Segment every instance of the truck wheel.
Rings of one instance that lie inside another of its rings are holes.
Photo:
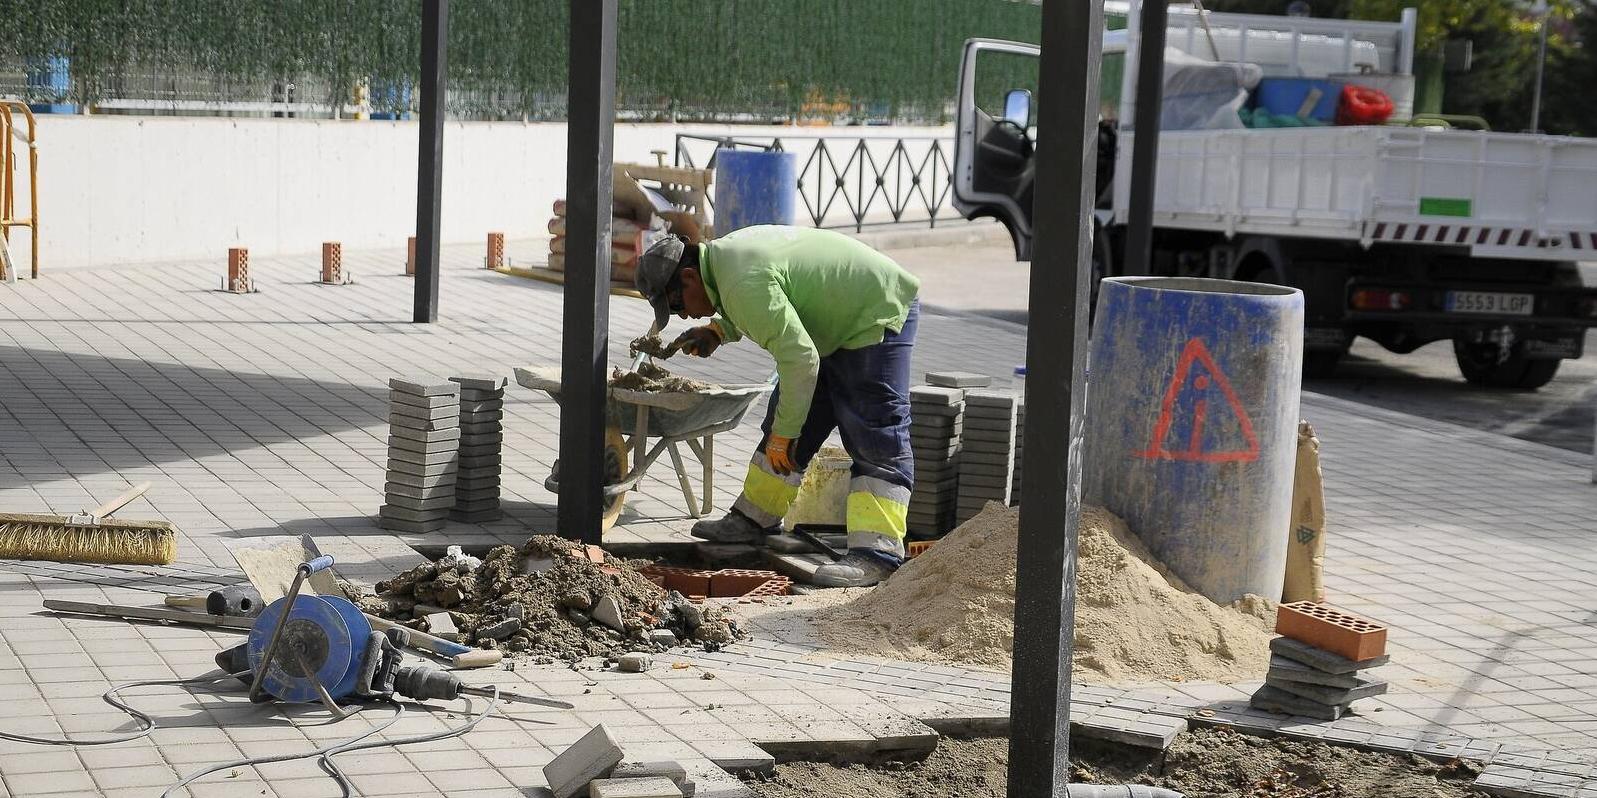
[[[1455,358],[1464,377],[1470,384],[1518,390],[1536,390],[1550,382],[1556,374],[1562,361],[1558,359],[1532,359],[1526,356],[1523,342],[1515,343],[1506,359],[1499,362],[1497,345],[1489,342],[1474,342],[1454,339]]]

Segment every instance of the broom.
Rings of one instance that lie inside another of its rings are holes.
[[[145,481],[92,511],[69,516],[0,513],[0,559],[10,559],[140,565],[168,565],[174,561],[176,554],[176,529],[166,521],[130,521],[106,517],[144,494],[152,484]]]

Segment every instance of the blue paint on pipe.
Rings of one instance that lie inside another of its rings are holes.
[[[1102,281],[1091,348],[1085,439],[1084,499],[1119,514],[1157,557],[1193,588],[1219,603],[1228,603],[1251,593],[1279,600],[1284,579],[1300,394],[1304,298],[1299,290],[1262,284],[1188,278],[1125,277]]]

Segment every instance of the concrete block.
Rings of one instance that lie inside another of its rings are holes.
[[[662,776],[636,778],[613,778],[595,780],[589,784],[589,798],[683,798],[683,794],[679,786],[672,779]]]
[[[461,415],[456,405],[446,404],[435,407],[422,407],[400,403],[390,404],[390,420],[395,416],[402,416],[427,420],[458,419]]]
[[[1250,706],[1266,711],[1325,720],[1338,720],[1344,713],[1345,707],[1338,705],[1327,705],[1291,694],[1269,685],[1264,685],[1250,699]]]
[[[498,456],[502,455],[502,443],[463,445],[457,450],[460,458],[474,458]]]
[[[963,420],[967,425],[974,424],[991,426],[987,422],[994,421],[1012,423],[1017,419],[1017,411],[1013,406],[1003,407],[985,406],[977,405],[975,406],[968,406],[963,416]]]
[[[591,781],[606,778],[622,760],[623,752],[602,724],[596,726],[543,767],[543,774],[555,798],[572,798],[583,793]]]
[[[669,778],[681,790],[684,797],[689,798],[693,795],[692,782],[688,777],[685,767],[677,761],[667,761],[623,762],[615,768],[611,775],[611,779],[632,778],[659,777]]]
[[[669,648],[677,645],[678,641],[676,634],[669,629],[653,629],[648,632],[650,641],[665,648]]]
[[[503,440],[502,431],[478,431],[467,434],[462,427],[462,436],[459,444],[461,448],[471,448],[476,449],[488,446],[501,447]]]
[[[647,652],[630,652],[622,655],[618,658],[617,669],[623,672],[638,673],[647,671],[652,664],[652,657]]]
[[[386,476],[388,484],[398,485],[415,489],[432,489],[447,486],[454,485],[454,472],[448,472],[426,476],[394,471],[387,471]]]
[[[975,475],[962,475],[960,483],[961,492],[989,496],[1002,495],[1011,486],[1011,480],[1007,477],[999,477],[995,478]]]
[[[501,375],[485,374],[471,374],[449,377],[450,381],[456,383],[461,391],[497,391],[502,392],[508,383],[507,378]]]
[[[1019,404],[1019,398],[1017,394],[1006,391],[987,389],[965,391],[965,401],[968,412],[974,408],[983,407],[1013,408]]]
[[[466,388],[462,388],[459,395],[460,402],[483,402],[502,401],[505,394],[504,390],[483,390]]]
[[[453,642],[460,642],[460,632],[454,623],[451,615],[447,612],[437,612],[425,616],[427,622],[429,634]]]
[[[500,467],[496,465],[477,468],[461,468],[456,477],[461,481],[469,481],[487,484],[498,485],[502,471]]]
[[[498,454],[473,457],[461,457],[458,462],[460,469],[468,469],[497,468],[501,466],[502,462],[502,455]]]
[[[381,528],[397,532],[413,534],[423,534],[437,531],[447,527],[447,520],[443,518],[435,518],[423,521],[409,521],[395,518],[380,516],[377,525]]]
[[[450,512],[464,514],[475,515],[479,513],[496,512],[502,512],[499,498],[473,500],[468,502],[462,502],[457,496],[456,503]]]
[[[391,471],[405,465],[407,471],[414,473],[419,469],[435,469],[448,466],[451,472],[458,467],[458,458],[452,450],[421,452],[412,451],[391,447],[388,453],[388,466]]]
[[[1018,448],[1016,449],[1016,457],[1012,458],[1008,452],[996,452],[972,450],[968,451],[962,451],[959,460],[961,466],[969,463],[987,465],[1002,465],[1010,463],[1012,459],[1018,463]]]
[[[950,388],[986,388],[992,384],[993,379],[988,375],[965,372],[951,371],[953,372],[930,372],[925,375],[925,381],[932,386]]]
[[[459,440],[461,433],[459,427],[442,430],[432,431],[421,431],[390,425],[390,436],[425,444],[435,447],[439,444],[450,444]]]
[[[950,407],[960,404],[964,399],[966,392],[958,388],[934,386],[918,386],[910,388],[910,399],[913,404]]]
[[[1336,688],[1267,676],[1266,684],[1296,696],[1328,705],[1346,705],[1354,701],[1387,693],[1388,682],[1380,680],[1360,680],[1359,686],[1352,688]]]
[[[400,438],[390,435],[387,439],[390,454],[397,450],[424,454],[436,452],[442,449],[453,449],[455,442],[445,442],[441,445],[436,443],[431,443],[404,438]]]
[[[1288,637],[1276,637],[1269,643],[1272,652],[1312,668],[1334,674],[1344,674],[1385,664],[1390,660],[1389,655],[1383,655],[1367,660],[1356,662],[1340,655],[1314,647]]]
[[[448,510],[432,510],[420,511],[399,507],[389,504],[383,504],[379,510],[379,516],[385,520],[392,520],[414,522],[421,522],[438,521],[446,518]]]
[[[1347,689],[1358,687],[1363,680],[1353,673],[1328,673],[1279,655],[1272,655],[1266,677],[1271,678],[1282,679],[1305,684],[1314,684],[1332,688]]]
[[[391,391],[414,396],[428,397],[441,396],[458,396],[461,386],[448,381],[437,382],[391,378],[388,384]]]
[[[504,402],[501,398],[492,400],[470,401],[461,400],[460,405],[460,411],[463,415],[491,413],[503,413]]]
[[[484,523],[502,520],[504,515],[502,510],[495,506],[494,508],[482,510],[464,511],[457,507],[451,510],[449,516],[450,520],[463,523]]]
[[[421,465],[394,460],[391,460],[388,464],[389,481],[398,481],[397,475],[406,475],[426,478],[453,474],[456,468],[453,462],[446,462],[441,464]]]
[[[456,406],[458,402],[457,397],[449,395],[431,396],[420,396],[413,394],[391,390],[389,394],[390,405],[405,405],[425,409],[433,409]]]
[[[433,432],[460,428],[458,415],[445,416],[435,419],[426,419],[418,417],[392,413],[388,418],[391,430],[398,428],[423,432]]]
[[[476,509],[490,502],[497,504],[501,497],[500,488],[477,489],[468,491],[457,489],[454,496],[455,505],[462,508]]]
[[[498,424],[502,422],[504,415],[503,410],[495,410],[491,411],[469,412],[462,411],[460,415],[460,422],[464,425],[472,425],[492,423]]]
[[[394,494],[385,494],[386,507],[405,509],[420,513],[427,512],[435,512],[440,515],[445,514],[456,505],[456,498],[452,493],[421,499]]]
[[[402,497],[415,500],[423,500],[443,497],[447,497],[453,502],[455,495],[455,487],[453,483],[446,483],[425,488],[421,488],[397,483],[390,482],[385,484],[384,489],[385,496],[392,497]]]
[[[594,620],[616,631],[623,631],[623,620],[619,603],[613,596],[608,595],[603,597],[593,606],[591,614]]]

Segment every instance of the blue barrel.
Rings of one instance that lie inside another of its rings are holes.
[[[1250,593],[1279,601],[1284,583],[1299,413],[1304,306],[1300,290],[1267,284],[1193,278],[1121,277],[1102,280],[1091,342],[1083,482],[1083,500],[1116,512],[1165,565],[1195,590],[1225,605]]]
[[[797,201],[798,159],[795,153],[755,150],[738,150],[723,148],[716,152],[714,180],[715,234],[721,236],[747,226],[767,224],[792,225],[797,220]]]

